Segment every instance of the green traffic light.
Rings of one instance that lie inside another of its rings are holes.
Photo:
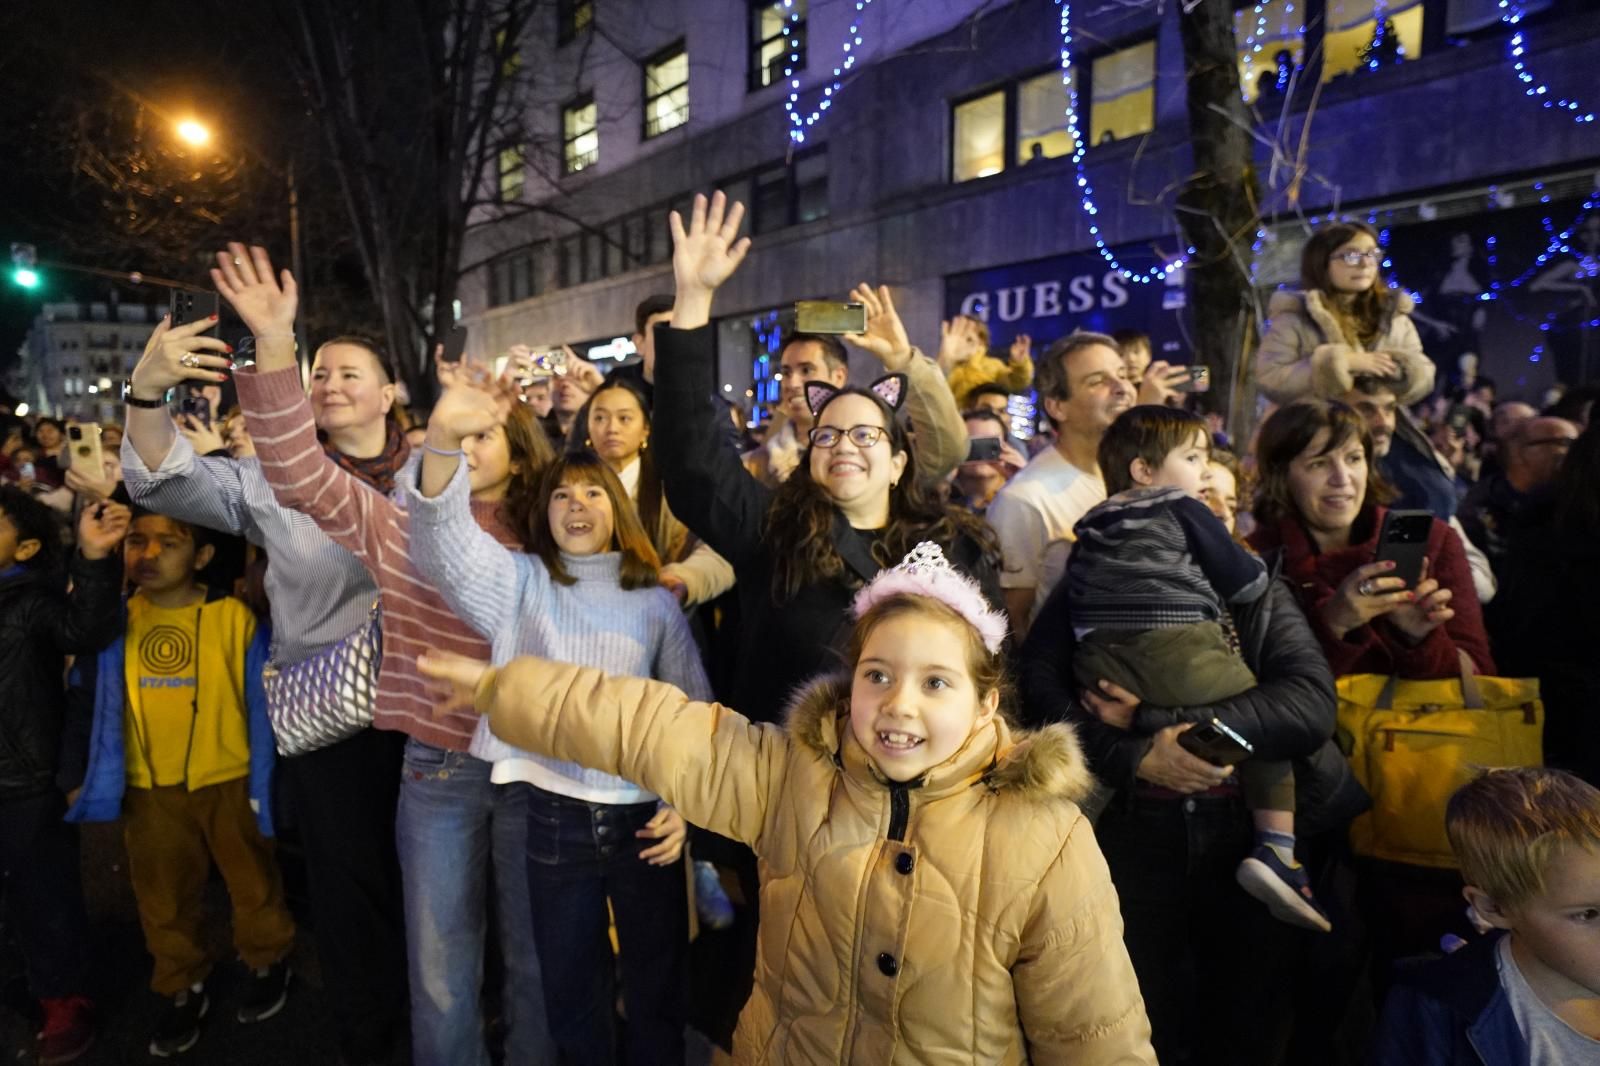
[[[12,276],[14,283],[23,288],[31,290],[37,288],[40,280],[37,272],[30,268],[20,267],[15,269]]]

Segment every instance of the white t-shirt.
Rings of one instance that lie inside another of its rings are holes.
[[[1506,936],[1496,945],[1499,980],[1529,1050],[1529,1066],[1574,1066],[1579,1063],[1600,1063],[1600,1042],[1572,1028],[1542,1001],[1528,983],[1511,951],[1511,936]]]
[[[1005,564],[999,579],[1003,589],[1039,588],[1043,574],[1046,551],[1052,541],[1071,540],[1073,527],[1089,510],[1106,499],[1105,485],[1098,475],[1084,472],[1067,461],[1054,446],[1041,452],[999,492],[986,514],[987,521],[998,537]]]

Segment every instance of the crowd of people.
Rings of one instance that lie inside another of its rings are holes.
[[[217,254],[211,280],[254,337],[254,363],[237,363],[210,319],[158,325],[125,389],[126,421],[86,434],[49,417],[0,422],[0,842],[8,920],[41,1007],[39,1061],[73,1062],[96,1034],[75,823],[121,821],[159,1015],[149,1053],[170,1058],[196,1047],[213,1004],[202,896],[213,864],[226,882],[243,982],[231,1009],[241,1024],[266,1023],[288,1000],[296,930],[273,842],[280,830],[297,838],[309,888],[305,912],[344,1063],[683,1063],[690,1014],[740,1062],[1244,1063],[1547,1064],[1600,1060],[1600,659],[1600,430],[1581,386],[1536,408],[1462,365],[1441,371],[1420,344],[1408,297],[1381,278],[1378,235],[1363,223],[1327,223],[1306,240],[1300,289],[1275,294],[1254,370],[1260,403],[1249,439],[1228,440],[1193,368],[1154,358],[1145,334],[1072,332],[1040,350],[963,315],[944,324],[933,356],[912,345],[887,286],[858,286],[863,332],[785,336],[777,407],[753,427],[718,394],[712,299],[749,253],[742,208],[717,194],[672,217],[674,292],[639,304],[632,337],[641,360],[605,375],[569,350],[558,360],[514,348],[498,366],[436,360],[438,399],[427,412],[405,405],[382,347],[352,334],[297,352],[295,278],[239,243]],[[1445,806],[1402,812],[1447,831],[1453,858],[1431,866],[1372,855],[1349,832],[1374,806],[1339,715],[1344,678],[1413,682],[1529,677],[1542,685],[1543,766],[1478,768]],[[720,1024],[692,1005],[691,938],[739,926],[720,967],[735,1007]],[[1011,398],[1033,388],[1043,420],[1028,440],[1016,436]],[[1410,557],[1393,553],[1388,530],[1421,516]],[[870,381],[851,383],[850,347],[877,363]]]

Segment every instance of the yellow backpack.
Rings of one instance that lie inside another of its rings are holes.
[[[1357,854],[1390,861],[1437,868],[1457,867],[1445,832],[1444,813],[1450,796],[1484,769],[1542,765],[1543,708],[1537,680],[1474,676],[1470,659],[1462,655],[1462,676],[1443,680],[1411,681],[1367,673],[1338,678],[1338,739],[1358,780],[1372,797],[1372,809],[1351,823],[1351,844]]]

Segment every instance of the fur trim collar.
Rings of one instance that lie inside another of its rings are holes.
[[[1063,799],[1081,803],[1095,783],[1074,728],[1066,723],[1055,723],[1036,731],[1013,731],[1005,723],[996,721],[997,755],[988,767],[974,769],[993,792],[1007,791],[1032,800]],[[839,764],[843,724],[848,718],[849,678],[843,674],[829,674],[815,679],[794,692],[784,721],[791,737],[824,758]]]
[[[1325,342],[1355,344],[1354,340],[1344,336],[1337,319],[1321,291],[1280,290],[1271,296],[1268,307],[1269,318],[1285,311],[1303,313],[1322,331]],[[1415,302],[1405,290],[1395,290],[1394,296],[1379,324],[1379,336],[1387,335],[1395,318],[1401,315],[1408,315],[1415,309]]]

